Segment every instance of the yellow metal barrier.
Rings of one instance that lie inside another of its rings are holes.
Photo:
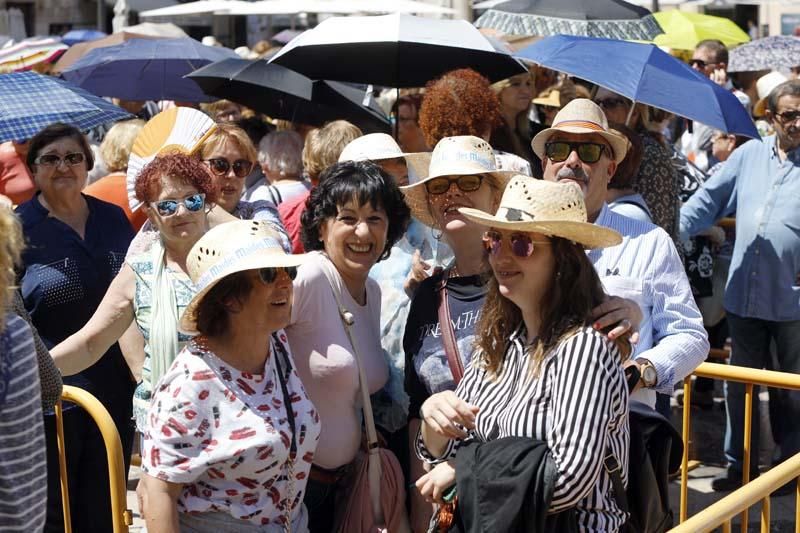
[[[800,375],[766,370],[712,363],[703,363],[694,372],[694,376],[738,382],[745,384],[745,398],[743,450],[743,487],[699,514],[704,515],[721,503],[737,495],[725,506],[735,506],[737,510],[731,516],[742,511],[742,532],[747,533],[748,509],[757,501],[763,498],[762,515],[762,531],[769,531],[769,493],[794,478],[800,476],[800,454],[778,466],[785,468],[773,475],[768,475],[780,467],[775,467],[750,484],[750,444],[752,428],[752,411],[753,387],[757,385],[796,390],[800,390]],[[688,463],[691,403],[691,377],[684,379],[683,426],[684,449],[681,470],[680,526],[672,531],[701,531],[701,529],[682,529],[685,524],[695,520],[687,521],[688,509]],[[730,517],[715,522],[714,527],[722,525],[723,531],[730,532]],[[764,494],[759,498],[745,501],[739,492],[748,489],[744,496],[749,497],[752,491],[756,494]],[[780,475],[787,476],[784,482],[770,481]],[[800,514],[798,514],[798,528],[796,532],[800,533]],[[758,481],[757,488],[749,488]],[[798,499],[798,510],[800,510],[800,499]],[[725,510],[730,507],[720,507]],[[758,487],[763,487],[759,492]]]
[[[126,508],[127,500],[127,491],[122,446],[115,424],[104,406],[91,394],[79,388],[65,385],[62,394],[62,400],[69,401],[76,404],[87,411],[98,426],[105,444],[109,469],[109,480],[111,499],[112,520],[114,533],[128,533],[128,526],[132,525],[132,512]],[[69,494],[67,480],[61,399],[55,406],[60,476],[65,528],[66,533],[71,533],[71,519],[69,507]]]

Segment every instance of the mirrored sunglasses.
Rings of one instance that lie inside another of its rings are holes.
[[[297,267],[284,267],[276,268],[272,267],[262,268],[258,270],[259,276],[262,282],[266,284],[271,284],[277,279],[278,273],[281,270],[285,271],[291,280],[295,279],[297,275]]]
[[[449,177],[445,176],[434,178],[425,182],[426,191],[430,194],[435,195],[440,195],[446,193],[450,188],[452,183],[455,182],[459,190],[463,192],[474,192],[480,188],[483,180],[483,175],[462,175]]]
[[[35,164],[50,167],[57,167],[61,165],[62,161],[69,166],[78,166],[86,160],[85,154],[81,152],[68,153],[62,157],[56,154],[47,154],[39,156],[34,160]]]
[[[172,216],[177,213],[180,204],[182,203],[189,212],[197,212],[204,208],[205,204],[205,193],[198,193],[186,197],[180,200],[170,199],[161,200],[156,202],[152,202],[151,205],[161,217],[166,217]]]
[[[562,162],[566,160],[573,151],[577,152],[579,159],[585,163],[596,163],[601,157],[606,147],[602,144],[589,142],[579,142],[553,141],[545,144],[545,152],[547,157],[554,162]]]
[[[551,244],[547,241],[533,241],[528,233],[511,233],[509,237],[512,255],[521,258],[526,258],[531,256],[534,250],[534,245],[539,244],[544,245]],[[504,236],[499,231],[490,230],[485,232],[482,238],[484,249],[491,255],[495,256],[499,254],[501,249]]]
[[[235,176],[241,178],[247,177],[251,172],[253,167],[253,163],[244,159],[237,159],[232,163],[224,158],[212,158],[205,161],[213,173],[219,176],[227,175],[232,165]]]

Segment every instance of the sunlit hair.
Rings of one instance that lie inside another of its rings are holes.
[[[291,130],[270,132],[260,142],[258,148],[258,155],[259,163],[264,164],[272,171],[277,172],[282,176],[291,177],[298,177],[302,174],[303,166],[302,158],[303,140],[297,132]]]
[[[107,133],[100,146],[100,154],[106,167],[109,172],[122,172],[127,169],[129,157],[135,140],[139,132],[145,124],[145,121],[139,119],[117,122]]]
[[[163,179],[168,178],[176,179],[185,184],[190,185],[206,195],[205,201],[207,205],[216,203],[218,193],[209,170],[206,165],[194,157],[180,153],[172,153],[157,157],[145,166],[136,179],[135,186],[135,193],[138,200],[146,204],[155,200],[160,193]]]
[[[201,158],[205,160],[215,151],[222,148],[227,143],[233,143],[239,150],[243,158],[254,164],[257,162],[257,153],[252,141],[245,131],[241,128],[232,123],[218,123],[214,129],[204,141],[199,153]]]
[[[553,237],[551,243],[555,266],[547,289],[540,301],[541,321],[538,337],[530,349],[532,375],[537,375],[545,356],[561,342],[583,327],[592,325],[591,310],[603,301],[604,293],[600,279],[582,247],[564,239]],[[496,379],[501,373],[508,340],[523,320],[521,310],[512,302],[500,294],[497,279],[491,275],[488,284],[488,292],[475,332],[477,352],[491,379]],[[615,343],[621,355],[621,362],[627,359],[632,351],[628,338],[620,338]]]
[[[15,267],[19,264],[24,244],[21,225],[11,209],[0,206],[0,332],[5,328],[5,312],[13,298],[16,276]]]
[[[339,157],[347,144],[353,140],[363,135],[362,131],[356,126],[344,120],[337,120],[328,123],[321,128],[310,131],[306,137],[302,157],[304,168],[310,179],[314,182],[318,181],[319,176],[325,169],[338,162]]]

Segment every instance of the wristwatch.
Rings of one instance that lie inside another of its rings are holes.
[[[641,380],[645,388],[651,388],[655,387],[658,381],[657,371],[652,363],[646,359],[638,359],[637,362],[639,363],[641,375]]]

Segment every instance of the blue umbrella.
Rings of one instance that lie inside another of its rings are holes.
[[[107,33],[94,29],[78,29],[76,30],[72,30],[66,33],[62,38],[62,42],[70,46],[77,43],[91,41],[103,38],[107,36]]]
[[[214,100],[203,93],[194,82],[183,77],[197,69],[210,63],[227,58],[239,58],[234,52],[227,48],[206,46],[191,38],[172,39],[131,39],[118,45],[93,49],[61,74],[64,78],[98,96],[110,96],[128,100],[172,100],[184,102],[206,102]]]
[[[519,51],[517,57],[532,61],[545,67],[572,75],[589,81],[634,101],[650,105],[729,133],[758,138],[758,133],[748,112],[731,92],[714,83],[685,64],[651,44],[643,44],[607,39],[559,35],[545,38]]]
[[[71,124],[84,131],[106,123],[131,118],[131,115],[119,107],[59,79],[32,72],[20,72],[0,75],[0,142],[29,139],[44,127],[56,122],[62,122]]]

